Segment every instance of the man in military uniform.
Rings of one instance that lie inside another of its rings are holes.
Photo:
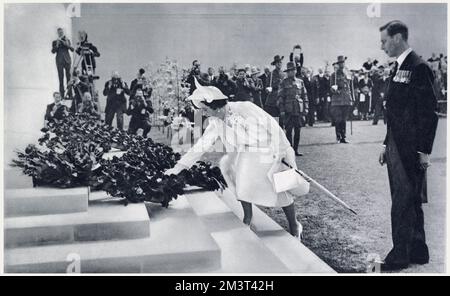
[[[282,65],[283,56],[276,55],[271,65],[275,66],[275,69],[271,72],[269,80],[269,86],[265,89],[268,93],[264,108],[267,113],[274,117],[278,118],[280,115],[280,111],[278,105],[278,92],[280,83],[284,79],[284,75],[281,69]],[[280,126],[284,126],[280,117],[279,122]]]
[[[302,123],[302,117],[308,113],[308,101],[306,88],[302,80],[295,77],[296,66],[293,62],[287,62],[287,69],[283,72],[287,72],[287,77],[281,82],[278,94],[278,102],[280,110],[280,117],[283,121],[286,131],[287,137],[295,152],[296,156],[302,156],[302,154],[298,152],[298,148],[300,140],[300,134]],[[292,130],[294,130],[294,138],[292,141]]]
[[[353,80],[347,76],[344,71],[345,67],[345,61],[347,58],[343,56],[338,56],[337,62],[332,64],[336,66],[336,71],[331,75],[330,79],[331,105],[330,110],[335,126],[336,136],[338,143],[348,143],[346,139],[346,121],[351,111],[354,92]]]

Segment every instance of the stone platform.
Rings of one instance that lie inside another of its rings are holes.
[[[231,273],[334,273],[332,269],[260,210],[254,207],[254,216],[252,229],[242,223],[242,211],[238,202],[228,190],[221,192],[207,192],[191,187],[186,194],[173,201],[167,209],[155,204],[131,204],[125,206],[117,199],[112,199],[103,192],[88,192],[87,188],[64,189],[44,188],[31,188],[31,181],[17,172],[10,171],[16,178],[5,178],[5,226],[5,251],[4,268],[7,273],[64,273],[72,270],[73,264],[78,264],[78,272],[87,273],[188,273],[196,272]]]

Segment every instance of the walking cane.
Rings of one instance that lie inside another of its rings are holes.
[[[351,134],[352,136],[353,134],[352,122],[353,120],[353,102],[355,102],[356,101],[354,88],[353,77],[351,81],[351,86],[352,96],[353,100],[352,105],[350,117]]]
[[[294,170],[307,181],[326,194],[327,196],[335,201],[350,211],[354,214],[357,215],[356,211],[355,211],[348,205],[347,204],[332,193],[319,183],[307,175],[303,172],[297,169]],[[282,163],[292,169],[293,167],[288,164],[285,160],[282,160]]]

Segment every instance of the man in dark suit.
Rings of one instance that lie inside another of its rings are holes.
[[[70,49],[73,53],[74,49],[71,45],[70,40],[66,37],[62,28],[57,28],[58,39],[52,42],[52,48],[51,52],[56,55],[56,63],[59,81],[59,91],[61,96],[64,97],[65,90],[64,83],[64,71],[66,78],[66,83],[70,82],[71,57],[69,51]]]
[[[261,97],[263,105],[264,107],[268,94],[267,88],[270,87],[270,79],[271,73],[269,65],[264,67],[264,73],[258,77],[261,79],[263,85],[263,89],[261,92]]]
[[[129,106],[126,112],[131,118],[129,125],[128,133],[132,134],[136,134],[139,129],[143,129],[142,137],[146,138],[151,129],[151,123],[150,114],[154,112],[151,100],[145,98],[144,93],[141,89],[137,89],[132,99],[130,96]]]
[[[150,100],[152,93],[153,89],[150,84],[150,83],[145,75],[145,69],[141,68],[138,72],[137,77],[133,80],[131,81],[130,86],[130,100],[134,99],[135,94],[138,89],[142,90],[145,98]]]
[[[44,126],[47,126],[48,123],[53,121],[56,120],[61,120],[68,115],[68,109],[61,101],[61,96],[59,92],[54,92],[53,94],[54,102],[48,105],[47,104],[44,120]]]
[[[88,34],[84,31],[79,31],[79,39],[80,41],[76,50],[75,51],[77,54],[84,57],[81,63],[82,65],[82,71],[84,75],[91,75],[91,76],[95,74],[96,64],[96,57],[100,57],[100,54],[96,46],[95,46],[90,42],[88,40]]]
[[[207,74],[201,72],[200,66],[201,66],[199,61],[195,59],[192,63],[192,67],[188,76],[185,81],[190,84],[190,89],[189,94],[192,94],[196,88],[194,80],[194,78],[197,79],[198,83],[201,85],[205,86],[209,86],[210,84]]]
[[[278,92],[281,81],[285,78],[284,74],[282,71],[282,63],[284,56],[275,55],[271,65],[275,67],[273,71],[271,72],[268,87],[266,87],[267,95],[264,107],[264,110],[272,116],[278,119],[280,126],[284,126],[283,125],[282,119],[278,117],[280,117],[280,111],[278,105]]]
[[[431,153],[437,126],[438,118],[435,112],[437,104],[433,88],[433,73],[429,66],[408,46],[408,27],[400,21],[392,21],[380,28],[381,36],[381,48],[389,56],[397,59],[388,87],[386,104],[387,112],[387,133],[379,159],[380,165],[387,164],[392,203],[391,216],[393,248],[389,253],[381,266],[381,270],[397,270],[405,268],[412,264],[426,264],[429,260],[429,254],[425,239],[424,222],[424,215],[421,204],[426,197],[426,169],[430,165],[429,154]]]
[[[105,110],[105,121],[106,125],[112,126],[112,121],[116,115],[117,127],[119,130],[123,130],[123,114],[126,110],[126,104],[127,100],[125,95],[131,94],[127,85],[121,78],[118,72],[113,71],[111,80],[107,81],[103,91],[103,95],[107,97],[106,105]]]
[[[327,114],[326,110],[327,98],[329,95],[329,82],[325,76],[322,68],[318,68],[318,74],[313,77],[312,84],[313,93],[308,94],[310,101],[314,101],[317,106],[317,120],[327,120]],[[314,99],[312,96],[314,93]]]
[[[226,73],[225,72],[223,67],[219,67],[219,74],[216,78],[213,84],[213,86],[217,87],[223,94],[230,98],[235,96],[236,90],[236,83],[230,79]]]
[[[382,114],[385,125],[387,123],[386,112],[385,108],[386,100],[386,92],[388,84],[390,80],[390,69],[379,66],[380,74],[375,77],[372,92],[372,96],[374,103],[373,102],[374,108],[374,116],[372,124],[377,125],[380,117]]]

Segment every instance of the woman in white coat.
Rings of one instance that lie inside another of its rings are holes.
[[[189,98],[195,107],[202,110],[204,115],[208,116],[208,125],[204,133],[197,142],[178,162],[175,167],[166,171],[166,175],[177,174],[184,169],[191,167],[204,153],[211,150],[219,139],[222,142],[226,153],[220,162],[220,168],[229,188],[241,203],[244,211],[244,223],[250,226],[252,217],[252,203],[266,207],[281,207],[284,211],[288,221],[290,233],[294,236],[301,238],[302,226],[296,219],[293,195],[287,191],[275,193],[273,182],[273,174],[288,169],[281,161],[283,160],[296,169],[295,153],[279,124],[265,111],[251,102],[227,102],[227,97],[214,87],[205,87],[196,83],[197,88]]]

